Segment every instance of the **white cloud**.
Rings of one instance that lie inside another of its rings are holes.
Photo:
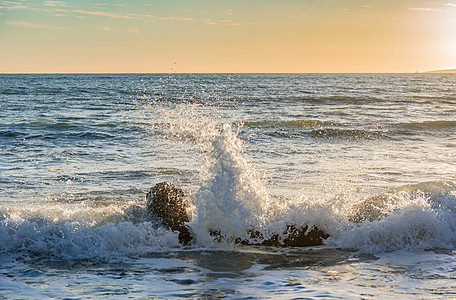
[[[111,12],[95,11],[77,10],[73,10],[74,12],[82,14],[107,17],[114,18],[115,18],[134,19],[135,17],[131,15],[118,14],[118,13]]]
[[[7,10],[14,10],[27,9],[30,7],[20,2],[10,1],[3,1],[1,2],[0,3],[0,9]]]
[[[153,17],[159,20],[167,20],[184,21],[195,21],[195,19],[194,18],[178,17]]]
[[[173,21],[183,21],[187,22],[192,21],[198,21],[194,18],[188,17],[159,17],[152,15],[148,15],[148,14],[146,15],[136,15],[139,17],[143,17],[151,19],[156,22],[157,22],[160,20],[161,20],[168,21],[166,20]]]
[[[122,29],[122,31],[132,33],[138,35],[142,34],[141,33],[140,29],[136,28],[125,28],[127,29]],[[100,28],[100,29],[104,31],[117,33],[121,31],[119,30],[108,26],[104,26]]]
[[[138,35],[142,34],[141,33],[139,29],[135,28],[127,28],[129,29],[125,29],[125,31]]]
[[[10,25],[24,27],[28,28],[32,28],[39,29],[37,28],[50,29],[57,29],[62,30],[60,29],[65,29],[67,28],[53,26],[49,25],[34,23],[27,22],[21,21],[6,21],[6,23]]]
[[[216,22],[210,19],[205,19],[204,22],[205,24],[212,25],[218,25]]]
[[[66,3],[62,1],[45,1],[44,4],[45,6],[56,7],[62,7],[66,6]]]
[[[108,26],[104,26],[100,28],[102,29],[100,30],[111,32],[117,32],[119,31]]]
[[[440,10],[433,8],[423,8],[417,7],[419,8],[411,8],[409,9],[415,11],[430,12],[439,12]]]
[[[241,26],[244,24],[240,22],[235,22],[234,20],[228,19],[217,20],[209,19],[205,19],[201,21],[205,24],[211,25],[230,26]]]

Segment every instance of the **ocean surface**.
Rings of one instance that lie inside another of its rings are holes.
[[[456,74],[61,74],[7,75],[0,75],[0,299],[134,299],[217,298],[240,299],[445,299],[456,298]],[[183,189],[192,203],[190,226],[197,240],[190,246],[179,245],[177,233],[163,227],[146,209],[145,196],[151,186],[167,180]],[[296,248],[236,245],[228,241],[214,241],[206,232],[215,226],[223,235],[242,236],[250,227],[262,232],[281,233],[287,224],[316,227],[330,234],[322,246]]]

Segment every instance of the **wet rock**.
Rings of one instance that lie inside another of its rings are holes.
[[[167,182],[163,182],[157,184],[151,188],[146,197],[148,211],[161,219],[163,225],[174,231],[179,232],[179,242],[185,245],[189,244],[193,239],[188,227],[189,218],[187,211],[189,204],[182,189],[177,188],[174,184]]]
[[[194,239],[188,226],[189,219],[187,210],[190,204],[183,191],[171,183],[165,182],[157,184],[151,188],[147,195],[147,205],[148,211],[162,220],[163,225],[174,231],[179,232],[179,240],[181,244],[186,245],[190,243]],[[322,245],[324,240],[330,236],[327,233],[315,227],[309,229],[307,226],[302,226],[288,225],[282,234],[274,234],[271,238],[264,239],[261,233],[252,229],[247,232],[251,239],[242,239],[238,237],[229,237],[224,236],[217,230],[210,230],[209,234],[219,241],[226,240],[231,240],[237,243],[245,245],[280,246],[287,247],[302,247]]]
[[[324,240],[330,236],[323,231],[316,227],[314,227],[309,230],[308,226],[295,227],[294,225],[287,225],[287,229],[282,236],[284,237],[282,241],[279,240],[278,246],[295,247],[302,247],[322,245]]]
[[[280,234],[274,234],[269,238],[265,238],[259,231],[251,230],[247,232],[249,239],[231,238],[224,236],[217,230],[211,230],[209,234],[219,241],[226,240],[232,240],[236,243],[244,245],[255,245],[281,247],[305,247],[322,245],[325,239],[330,236],[325,232],[316,227],[313,227],[309,230],[308,226],[301,226],[297,227],[294,225],[287,225],[285,231]]]

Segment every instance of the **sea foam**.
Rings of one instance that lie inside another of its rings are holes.
[[[193,154],[199,164],[200,182],[190,196],[193,206],[191,227],[201,245],[213,245],[215,239],[207,233],[216,230],[221,236],[245,238],[249,240],[248,231],[252,229],[260,231],[266,239],[270,234],[283,232],[287,224],[294,224],[300,226],[317,227],[329,233],[331,237],[326,242],[327,247],[337,247],[372,252],[408,249],[451,248],[456,244],[456,188],[454,183],[430,183],[426,182],[413,186],[404,186],[370,198],[353,192],[350,186],[341,185],[338,193],[315,193],[311,191],[302,191],[301,196],[291,199],[271,197],[268,192],[266,181],[259,173],[249,158],[243,142],[239,137],[239,133],[229,124],[217,123],[215,119],[203,114],[200,106],[196,105],[180,104],[173,110],[168,110],[168,117],[173,125],[169,127],[169,136],[178,136],[183,143],[192,143]],[[373,202],[376,218],[357,220],[355,207],[368,215],[373,215]]]
[[[136,202],[121,206],[113,205],[98,207],[71,205],[66,206],[61,204],[57,205],[49,204],[45,206],[37,204],[28,208],[10,207],[11,208],[0,207],[0,252],[7,253],[28,253],[41,257],[69,260],[94,258],[99,259],[119,259],[126,255],[139,255],[154,251],[162,251],[178,246],[177,234],[156,225],[154,221],[146,218],[136,220],[130,215],[138,210]]]
[[[350,191],[350,186],[341,186],[339,194],[304,192],[297,198],[273,197],[268,193],[268,182],[248,157],[248,150],[235,127],[227,123],[219,122],[199,104],[180,104],[172,108],[167,107],[165,114],[161,115],[165,139],[189,145],[188,155],[193,156],[199,165],[194,190],[188,191],[192,204],[190,226],[196,236],[198,246],[219,246],[209,232],[217,231],[221,236],[247,238],[249,230],[257,230],[266,238],[275,233],[282,233],[288,223],[300,226],[317,227],[329,233],[330,238],[325,241],[327,247],[354,249],[371,253],[407,249],[428,249],[439,248],[452,249],[456,244],[456,185],[452,182],[423,183],[413,186],[405,186],[371,198],[364,198]],[[156,251],[167,251],[179,246],[176,233],[157,225],[155,221],[147,216],[144,203],[139,200],[130,203],[92,206],[88,203],[54,203],[32,204],[26,208],[16,206],[0,207],[0,253],[15,253],[24,252],[65,259],[121,257],[125,255],[141,255]],[[377,217],[357,219],[353,218],[355,206],[365,212],[372,213],[372,202]]]

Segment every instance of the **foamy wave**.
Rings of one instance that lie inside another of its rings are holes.
[[[36,207],[32,209],[0,208],[0,252],[17,253],[23,252],[55,259],[120,258],[126,255],[139,255],[154,251],[167,250],[171,247],[178,246],[177,234],[158,226],[153,220],[144,219],[135,221],[135,207],[119,207],[113,206],[97,208],[69,206],[65,208],[58,206]]]
[[[199,246],[218,246],[209,232],[214,229],[222,236],[250,239],[248,230],[258,231],[266,239],[273,234],[281,234],[288,225],[316,227],[331,235],[326,241],[327,247],[354,249],[374,253],[394,250],[440,248],[453,249],[456,245],[456,184],[439,182],[407,186],[361,201],[346,188],[338,195],[303,191],[303,195],[297,199],[273,198],[268,194],[267,185],[245,153],[244,144],[230,124],[219,124],[211,117],[202,115],[199,111],[201,107],[196,105],[178,105],[163,115],[165,137],[191,144],[194,157],[199,164],[200,179],[194,183],[195,191],[189,193],[193,205],[190,225]],[[61,259],[120,258],[130,254],[136,256],[156,251],[166,251],[179,246],[177,234],[162,227],[148,216],[144,202],[90,205],[88,200],[81,203],[46,203],[25,208],[15,207],[0,207],[0,253],[28,253]],[[293,122],[278,125],[285,126],[315,127],[320,124]],[[270,124],[266,121],[262,126]]]
[[[370,216],[364,219],[359,223],[355,222],[334,231],[333,235],[328,241],[329,245],[345,248],[356,249],[372,253],[397,250],[430,249],[440,248],[451,249],[456,246],[456,192],[455,185],[451,183],[425,183],[417,185],[404,187],[380,197],[371,198],[375,203],[375,210],[371,201],[366,201],[361,207],[357,207],[359,214],[359,209],[364,209],[363,213]]]
[[[265,200],[262,194],[249,194],[253,191],[226,188],[225,184],[239,184],[244,187],[240,181],[224,182],[218,187],[216,176],[203,185],[200,192],[194,195],[195,213],[191,226],[194,230],[199,246],[221,247],[208,234],[208,229],[216,227],[225,235],[242,236],[247,228],[256,228],[266,237],[268,233],[280,233],[289,224],[315,226],[330,234],[330,238],[326,240],[326,247],[350,249],[371,253],[400,250],[433,249],[437,248],[452,249],[456,246],[456,191],[454,183],[425,183],[401,188],[384,194],[384,197],[373,197],[383,214],[367,209],[366,213],[374,215],[371,219],[367,218],[361,222],[350,220],[354,210],[350,210],[353,195],[348,194],[342,197],[323,195],[319,199],[304,195],[298,199],[283,199],[259,210],[252,199]],[[176,233],[162,227],[147,215],[144,202],[113,205],[94,207],[78,204],[35,206],[28,208],[0,207],[0,252],[21,255],[25,253],[47,258],[68,260],[85,259],[123,259],[130,256],[135,257],[155,252],[168,251],[181,246]]]
[[[300,226],[316,227],[326,232],[331,236],[326,243],[329,248],[333,246],[372,252],[406,249],[446,248],[456,245],[456,220],[455,216],[456,188],[453,183],[424,183],[414,186],[406,186],[360,202],[359,196],[351,193],[349,187],[341,187],[342,192],[339,196],[321,193],[311,194],[304,194],[298,199],[271,199],[266,188],[266,184],[246,155],[243,142],[229,124],[217,124],[213,118],[200,116],[195,106],[180,106],[170,114],[174,123],[172,135],[192,136],[184,142],[191,142],[196,146],[197,152],[195,156],[200,164],[201,182],[198,189],[191,195],[194,207],[192,220],[190,225],[196,235],[197,241],[203,245],[213,245],[213,238],[207,233],[211,230],[215,230],[223,236],[249,239],[247,231],[251,229],[258,231],[266,238],[271,234],[283,232],[288,223]],[[258,125],[281,125],[267,121]],[[301,126],[313,126],[318,124],[303,124],[297,123]]]

